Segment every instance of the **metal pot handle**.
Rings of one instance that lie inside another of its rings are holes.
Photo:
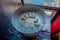
[[[13,34],[17,32],[17,31],[14,30],[10,27],[8,30],[10,34]]]
[[[57,12],[53,12],[51,16],[51,21],[55,15]]]

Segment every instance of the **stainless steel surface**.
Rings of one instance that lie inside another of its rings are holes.
[[[28,11],[35,12],[33,11],[38,12],[42,15],[44,21],[43,22],[45,26],[45,20],[46,22],[45,18],[46,16],[42,9],[40,7],[32,5],[26,5],[28,4],[25,5],[14,12],[13,16],[12,17],[11,16],[12,20],[15,20],[12,18],[18,17],[18,16],[22,14],[22,12],[30,12]],[[20,32],[23,33],[25,32],[23,32],[19,29],[17,27],[19,26],[15,26],[17,25],[13,23],[13,21],[12,22],[12,23],[15,29]],[[36,33],[40,31],[41,29],[35,32],[31,32],[33,33],[30,32],[29,34]],[[44,27],[43,25],[42,28]],[[27,8],[27,6],[28,6],[28,7]],[[16,17],[14,17],[14,16],[15,16]],[[27,34],[28,34],[28,33],[27,32]]]

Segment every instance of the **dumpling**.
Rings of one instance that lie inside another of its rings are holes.
[[[38,23],[34,23],[35,27],[39,27],[39,24]]]
[[[30,14],[28,12],[27,16],[28,14],[28,18],[30,18]]]
[[[21,18],[22,21],[24,21],[28,18],[27,17],[25,14],[24,17]]]
[[[38,23],[38,19],[37,18],[34,22],[34,23]]]
[[[23,17],[27,19],[27,15],[23,15],[25,16]]]
[[[27,19],[25,18],[21,18],[22,21]]]
[[[36,15],[31,13],[29,13],[27,14],[29,18],[35,19]]]
[[[35,19],[36,15],[34,14],[32,14],[31,18],[34,19]]]

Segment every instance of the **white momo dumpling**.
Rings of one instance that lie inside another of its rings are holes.
[[[26,21],[27,17],[25,14],[21,19],[22,21]]]
[[[27,19],[24,17],[20,19],[23,21],[25,21]]]
[[[37,18],[34,22],[34,23],[38,23],[38,19]]]
[[[36,15],[31,13],[27,15],[29,16],[29,18],[35,19]]]
[[[28,18],[30,18],[30,13],[26,14],[28,15]]]
[[[29,12],[31,13],[27,13],[29,19],[30,18],[35,19],[36,15],[34,14],[32,13],[34,12]]]
[[[23,15],[25,16],[23,17],[27,19],[27,15]]]
[[[39,24],[38,23],[34,23],[35,27],[39,27]]]

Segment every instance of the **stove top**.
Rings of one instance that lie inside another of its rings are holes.
[[[35,37],[31,37],[33,38],[29,37],[29,38],[25,37],[20,34],[17,33],[12,36],[10,40],[50,40],[50,34],[48,33],[39,32],[41,33]]]
[[[22,36],[21,34],[18,33],[13,27],[10,21],[10,19],[8,19],[7,21],[4,19],[4,21],[2,21],[1,23],[5,23],[2,25],[2,27],[6,28],[6,31],[4,30],[4,33],[2,34],[3,36],[9,40],[28,40],[31,39],[31,40],[50,40],[50,33],[46,33],[46,32],[40,32],[40,34],[35,37],[34,37],[32,39],[31,38],[26,38]],[[50,25],[50,21],[47,22],[45,26],[45,28],[42,29],[45,30],[47,29],[47,26],[49,28]],[[12,32],[9,31],[9,28],[11,28],[11,30]],[[3,34],[6,33],[6,36],[4,36]],[[4,27],[5,24],[6,24],[7,26]],[[48,17],[49,18],[49,17]],[[49,19],[50,20],[50,19]],[[0,20],[1,21],[1,20]],[[5,21],[6,21],[6,22]],[[48,23],[49,23],[49,24]],[[1,29],[0,29],[1,30]],[[6,32],[7,31],[7,32]],[[9,32],[8,31],[9,31]]]
[[[13,28],[13,25],[11,24],[11,22],[9,22],[9,25],[8,25],[10,29],[8,29],[9,30],[9,36],[5,37],[8,38],[9,40],[50,40],[50,33],[47,33],[47,32],[40,32],[39,35],[37,35],[36,37],[33,37],[33,38],[26,38],[20,34],[19,34],[20,33]],[[47,30],[48,32],[50,32],[50,17],[49,16],[45,18],[48,19],[47,22],[44,28],[42,29],[45,31]],[[10,30],[11,29],[11,30]]]

